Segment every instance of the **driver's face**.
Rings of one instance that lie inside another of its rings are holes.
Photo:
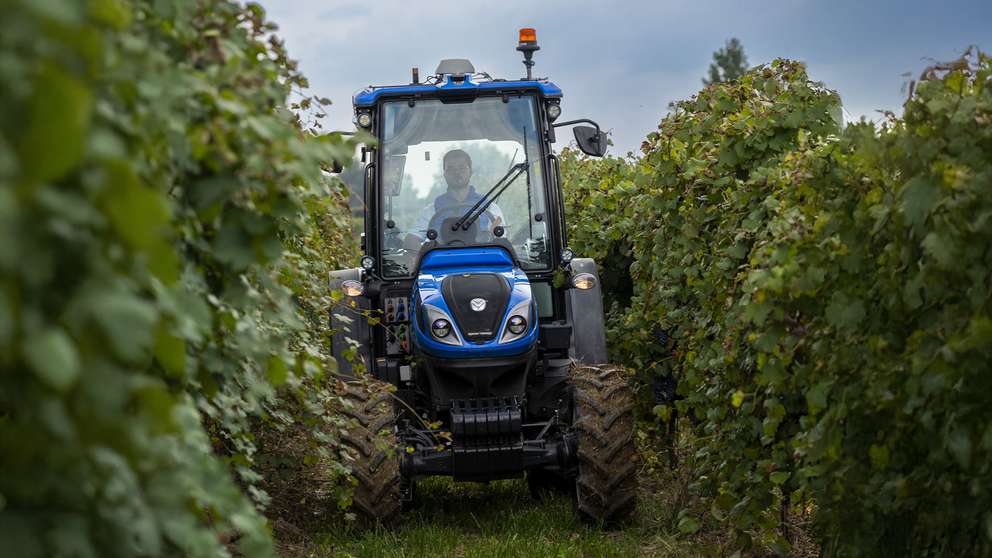
[[[455,158],[445,165],[444,170],[444,176],[448,186],[451,189],[460,190],[467,187],[472,173],[471,164],[469,161],[463,159]]]

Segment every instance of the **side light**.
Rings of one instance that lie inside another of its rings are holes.
[[[354,280],[347,280],[342,282],[342,289],[345,295],[351,297],[356,297],[361,296],[364,292],[364,286],[361,282]]]
[[[561,114],[561,108],[559,104],[555,103],[549,103],[546,109],[547,115],[549,120],[552,121],[556,120]]]
[[[566,265],[570,263],[574,258],[574,253],[571,249],[566,247],[562,249],[560,256],[561,263]]]
[[[586,290],[593,289],[597,284],[595,276],[589,273],[579,273],[572,277],[572,287],[582,290]]]
[[[375,261],[372,256],[363,256],[360,261],[360,267],[366,271],[371,271],[374,267]]]
[[[450,334],[451,330],[451,323],[444,319],[438,319],[433,322],[431,327],[433,335],[438,338],[442,339],[446,337]]]
[[[356,123],[362,128],[367,129],[371,127],[372,123],[372,115],[368,112],[360,112],[357,116]]]

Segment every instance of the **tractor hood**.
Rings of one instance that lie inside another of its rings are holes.
[[[496,246],[439,248],[430,251],[422,257],[413,295],[413,324],[415,348],[419,351],[438,358],[489,358],[517,355],[532,350],[537,341],[536,308],[527,276],[515,263],[510,253],[504,248]]]

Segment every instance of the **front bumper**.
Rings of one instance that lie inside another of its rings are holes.
[[[451,408],[451,401],[461,399],[473,399],[491,397],[506,397],[521,396],[525,393],[527,377],[533,372],[537,362],[537,351],[533,349],[521,354],[511,356],[492,358],[439,358],[424,354],[419,355],[419,369],[423,371],[430,385],[432,403],[436,411],[446,411]]]

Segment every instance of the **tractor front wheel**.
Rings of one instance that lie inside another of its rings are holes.
[[[609,365],[578,365],[572,368],[571,381],[573,392],[573,429],[578,435],[578,473],[575,483],[575,507],[581,518],[598,524],[617,524],[629,518],[636,508],[636,452],[634,436],[633,394],[621,367]]]
[[[347,382],[342,396],[347,402],[344,411],[353,421],[342,440],[355,460],[352,464],[352,474],[357,481],[353,495],[353,510],[369,523],[390,526],[398,521],[401,509],[400,487],[401,475],[396,451],[397,445],[395,430],[396,419],[392,396],[386,383],[375,381],[365,382]]]

